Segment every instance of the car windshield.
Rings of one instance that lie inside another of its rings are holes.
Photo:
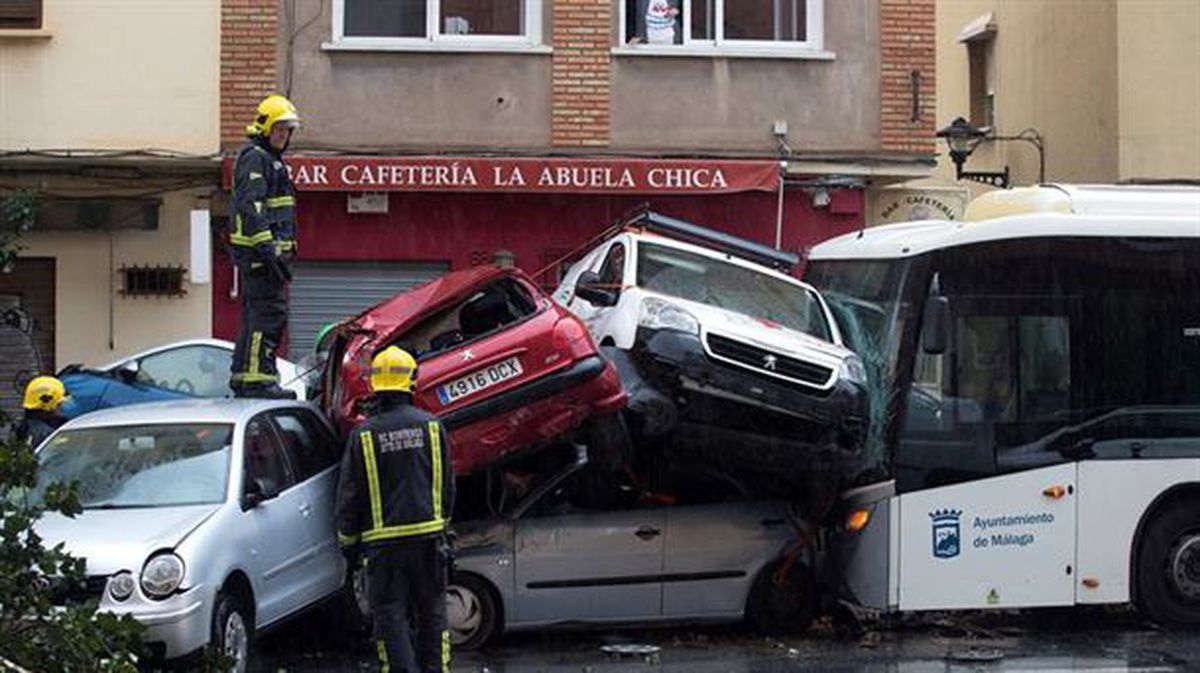
[[[738,312],[751,317],[774,322],[789,328],[827,340],[831,339],[831,332],[820,305],[813,293],[801,286],[751,269],[675,248],[641,242],[637,255],[637,283],[639,287],[675,297]]]
[[[225,499],[229,467],[233,426],[229,424],[149,424],[65,430],[55,435],[38,454],[39,472],[35,498],[39,499],[50,484],[77,482],[80,501],[84,509],[159,507],[219,503]]]

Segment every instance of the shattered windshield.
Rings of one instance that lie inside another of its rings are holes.
[[[80,502],[84,509],[97,509],[176,506],[219,503],[225,500],[231,448],[232,424],[152,424],[66,430],[55,436],[38,454],[39,469],[36,496],[40,496],[50,484],[78,482]]]
[[[897,382],[904,336],[915,312],[914,296],[919,297],[919,288],[912,281],[912,262],[908,260],[881,261],[813,261],[806,268],[805,280],[822,292],[840,327],[846,346],[857,353],[863,361],[867,372],[870,418],[864,452],[867,462],[865,469],[885,469],[888,463],[888,442],[898,411]]]
[[[637,255],[637,286],[671,296],[733,311],[755,318],[771,321],[792,329],[826,340],[831,340],[831,332],[817,299],[805,288],[755,270],[670,247],[640,243]]]

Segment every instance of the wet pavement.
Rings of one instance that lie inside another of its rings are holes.
[[[963,673],[1085,671],[1110,673],[1200,671],[1200,638],[1196,633],[1164,631],[1146,623],[1126,610],[1080,610],[1043,613],[915,615],[887,624],[869,624],[862,634],[848,635],[821,621],[802,635],[771,638],[753,635],[735,626],[691,627],[615,630],[601,629],[509,634],[481,652],[456,652],[452,669],[456,673],[777,673],[800,671],[890,673]],[[374,648],[368,641],[333,641],[326,634],[333,630],[319,619],[311,618],[261,640],[255,653],[258,672],[344,672],[374,670]],[[659,649],[655,653],[613,654],[602,651],[603,646],[620,644],[650,645]]]

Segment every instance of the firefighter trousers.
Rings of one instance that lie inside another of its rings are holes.
[[[393,673],[449,673],[450,646],[446,612],[447,556],[441,535],[430,538],[397,542],[369,549],[367,553],[367,594],[374,622],[374,635],[382,671]]]
[[[266,265],[239,265],[241,281],[242,307],[241,324],[233,355],[231,369],[231,385],[234,389],[278,385],[278,375],[275,362],[275,352],[282,338],[287,322],[287,304],[284,281]]]

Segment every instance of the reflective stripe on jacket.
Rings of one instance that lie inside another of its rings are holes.
[[[449,522],[454,503],[454,479],[449,440],[444,427],[436,417],[406,403],[390,409],[356,427],[349,437],[342,462],[337,501],[338,540],[342,545],[382,543],[437,534],[445,530]]]
[[[252,137],[240,151],[234,165],[233,188],[232,196],[234,217],[230,240],[235,256],[242,261],[253,261],[251,250],[260,245],[269,244],[279,253],[295,251],[295,190],[280,154],[271,149],[265,138]]]

